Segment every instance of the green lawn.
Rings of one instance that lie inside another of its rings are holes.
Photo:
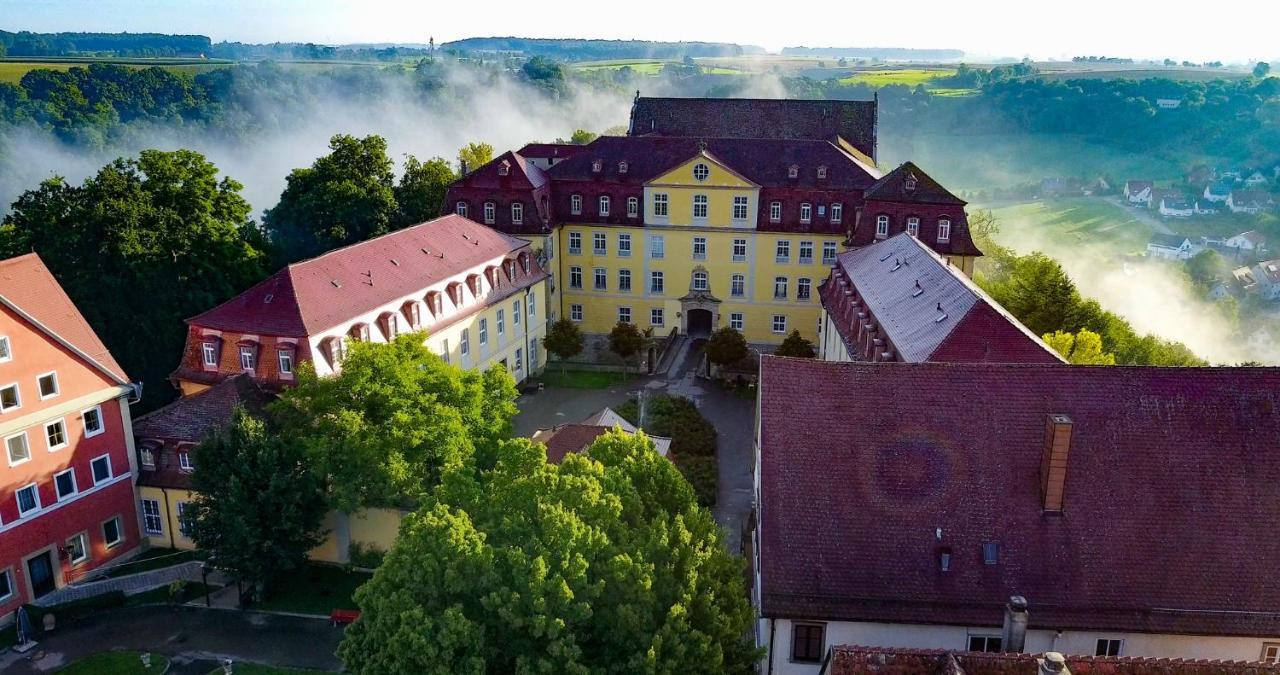
[[[607,70],[619,70],[625,66],[639,74],[658,74],[666,64],[675,62],[651,59],[634,59],[628,60],[595,61],[573,64],[570,69],[587,72]]]
[[[267,611],[279,611],[328,616],[333,609],[357,609],[352,597],[356,589],[370,578],[370,574],[356,571],[348,572],[338,567],[310,564],[301,571],[286,575],[268,591],[270,597],[252,608]]]
[[[206,585],[201,582],[188,582],[183,588],[182,596],[178,598],[173,598],[168,585],[126,597],[125,606],[132,606],[173,602],[180,603],[185,603],[205,596],[207,589],[211,592],[220,587]]]
[[[94,61],[73,61],[69,62],[59,61],[55,62],[27,61],[0,61],[0,82],[17,84],[28,71],[35,69],[43,69],[65,71],[75,67],[83,67]],[[173,72],[183,72],[195,74],[221,68],[228,67],[229,63],[167,63],[162,61],[154,63],[149,63],[140,60],[119,62],[119,64],[132,68],[160,67]],[[101,59],[96,62],[113,63],[117,62],[110,59]]]
[[[195,551],[181,551],[165,548],[151,548],[126,563],[110,568],[101,578],[114,578],[167,567],[196,559]]]
[[[875,87],[881,87],[889,85],[904,85],[913,87],[920,84],[927,84],[936,78],[947,77],[955,74],[955,68],[933,69],[898,69],[855,71],[850,75],[839,80],[843,84],[865,84]]]
[[[634,375],[621,373],[590,371],[567,370],[563,373],[554,366],[550,366],[539,379],[548,387],[579,389],[602,389],[622,384],[634,378]]]
[[[165,670],[168,665],[168,658],[159,654],[152,653],[150,668],[143,668],[139,651],[114,651],[94,655],[80,660],[59,671],[60,675],[135,675],[156,674]]]
[[[293,675],[311,673],[319,673],[325,671],[319,671],[287,668],[245,663],[235,663],[233,667],[233,671],[235,675]],[[221,675],[225,671],[219,666],[206,675]]]

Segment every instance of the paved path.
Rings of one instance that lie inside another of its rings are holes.
[[[236,661],[300,668],[337,671],[342,665],[334,654],[342,636],[342,629],[331,627],[327,620],[273,615],[263,613],[169,606],[141,606],[105,612],[62,626],[42,639],[35,649],[24,655],[11,652],[0,654],[0,671],[8,675],[23,675],[52,672],[86,656],[115,649],[128,649],[165,654],[174,661],[173,673],[207,673],[217,661],[229,657]]]
[[[74,584],[66,586],[36,600],[33,604],[46,607],[89,598],[117,591],[123,591],[127,596],[165,586],[177,580],[201,581],[201,562],[190,561],[172,566],[129,575]]]

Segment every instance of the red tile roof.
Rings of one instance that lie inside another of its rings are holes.
[[[962,205],[966,203],[957,197],[911,162],[905,162],[882,177],[866,190],[864,195],[867,200],[875,200],[912,203],[925,203],[955,205]],[[909,185],[914,178],[914,188]]]
[[[140,441],[145,439],[197,443],[201,441],[211,432],[228,423],[236,407],[243,407],[250,413],[259,414],[274,397],[263,390],[249,374],[239,374],[223,380],[210,388],[193,395],[181,398],[161,408],[136,418],[133,423],[134,437]]]
[[[759,486],[761,596],[764,616],[1000,626],[1007,597],[1020,594],[1029,600],[1031,628],[1268,636],[1280,635],[1280,586],[1275,585],[1275,561],[1280,559],[1280,539],[1264,535],[1280,518],[1280,491],[1268,477],[1280,474],[1280,368],[1176,368],[1018,364],[956,364],[836,363],[762,357]],[[1044,514],[1039,474],[1049,414],[1068,415],[1073,421],[1062,514]],[[984,565],[982,547],[990,541],[999,545],[999,563]],[[950,571],[941,572],[938,560],[943,548],[951,551]]]
[[[832,647],[829,667],[825,672],[830,675],[868,675],[953,673],[963,675],[1037,675],[1042,654],[960,652],[943,650],[846,646]],[[1102,657],[1065,655],[1066,668],[1073,675],[1273,675],[1280,672],[1280,665],[1266,663],[1133,657]]]
[[[776,99],[678,98],[637,97],[632,107],[629,132],[633,136],[650,135],[719,138],[764,138],[818,140],[828,141],[842,138],[864,154],[874,159],[876,151],[877,101],[863,101]]]
[[[46,266],[36,252],[0,261],[0,301],[35,323],[39,329],[79,354],[90,364],[121,384],[128,384],[128,377]]]
[[[529,247],[529,243],[453,214],[292,264],[231,300],[191,319],[188,323],[212,329],[256,334],[301,337],[318,334],[373,309],[441,282],[450,277],[494,259],[509,256]],[[517,267],[518,283],[530,283],[546,276],[533,260],[527,276]]]
[[[582,424],[566,424],[547,430],[542,430],[532,438],[535,441],[543,443],[546,447],[548,462],[558,464],[569,454],[583,451],[588,447],[600,436],[610,431],[610,427]]]
[[[571,157],[579,153],[586,146],[570,143],[528,143],[516,153],[525,158],[544,159],[551,160]]]

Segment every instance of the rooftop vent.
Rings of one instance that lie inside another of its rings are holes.
[[[602,173],[603,164],[601,160],[597,159],[592,162],[592,173]]]
[[[936,310],[941,313],[934,319],[934,323],[940,323],[948,318],[948,314],[944,311],[940,302],[936,305]]]
[[[912,297],[918,297],[923,294],[924,290],[921,285],[918,279],[914,283],[915,289],[912,293]]]
[[[264,304],[268,304],[272,302],[273,298],[273,294],[266,294],[263,299]]]
[[[338,280],[334,279],[335,280],[331,280],[331,284],[336,288],[341,288],[341,284]]]
[[[389,260],[393,266],[399,266],[399,263],[397,259],[393,258]]]
[[[895,259],[895,263],[893,267],[888,271],[892,272],[896,271],[901,268],[903,264],[900,258],[899,259]]]
[[[894,255],[894,251],[890,251],[880,258],[879,257],[879,262],[884,262]]]
[[[420,249],[424,254],[430,255],[430,251],[426,248],[424,247]]]
[[[1029,616],[1027,600],[1021,596],[1011,596],[1006,604],[1001,643],[1004,652],[1019,653],[1024,649]]]
[[[619,162],[618,171],[620,174],[624,174],[628,172],[628,162],[624,160]]]

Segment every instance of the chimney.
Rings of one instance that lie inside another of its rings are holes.
[[[460,171],[460,176],[465,177],[468,173],[468,162],[464,159],[459,159]]]
[[[1051,651],[1045,653],[1042,658],[1038,660],[1039,667],[1038,672],[1039,675],[1070,675],[1066,665],[1064,656],[1060,653]]]
[[[1047,419],[1046,431],[1042,458],[1041,475],[1041,482],[1043,501],[1043,511],[1050,513],[1061,513],[1063,508],[1067,463],[1073,426],[1072,418],[1061,414],[1050,414]]]
[[[1024,650],[1028,619],[1027,600],[1021,596],[1011,596],[1005,608],[1004,620],[1002,634],[1002,648],[1005,653],[1020,653]]]

